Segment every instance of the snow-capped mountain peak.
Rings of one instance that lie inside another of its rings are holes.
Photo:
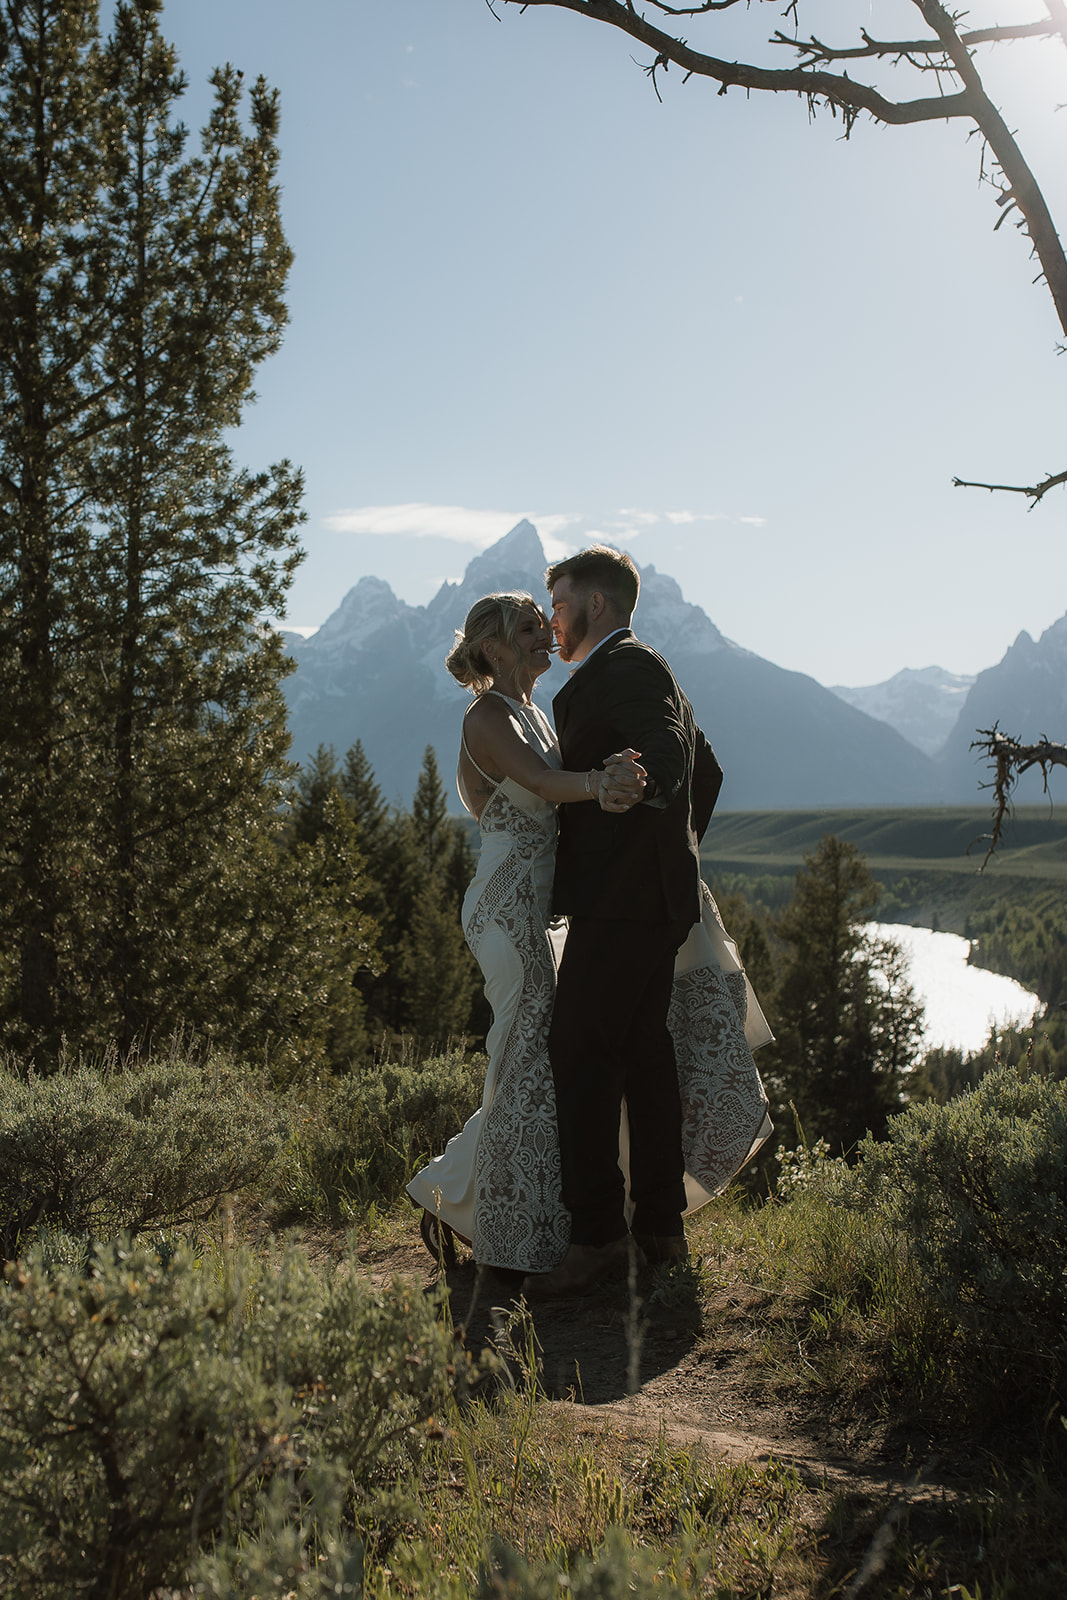
[[[942,747],[956,723],[962,706],[975,679],[971,676],[950,673],[938,665],[920,669],[904,669],[882,683],[861,687],[834,686],[832,692],[867,715],[887,723],[918,748],[931,756]]]

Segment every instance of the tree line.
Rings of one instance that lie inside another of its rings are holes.
[[[302,478],[286,460],[252,472],[236,462],[228,440],[251,396],[255,367],[279,347],[286,319],[283,292],[291,257],[279,219],[277,94],[226,66],[212,74],[212,110],[194,145],[178,114],[186,83],[160,30],[161,0],[120,0],[105,38],[95,0],[10,0],[0,12],[0,671],[0,1042],[45,1071],[64,1048],[129,1047],[181,1027],[281,1063],[315,1054],[329,1034],[324,990],[369,948],[370,923],[353,901],[340,899],[344,871],[320,843],[290,847],[278,824],[292,777],[281,682],[291,664],[263,616],[279,612],[299,557]]]
[[[331,1019],[327,1058],[333,1070],[345,1070],[405,1038],[416,1051],[486,1033],[490,1018],[483,998],[481,977],[461,931],[460,908],[476,862],[469,827],[450,815],[434,749],[427,745],[410,809],[387,805],[359,740],[339,763],[332,747],[321,746],[299,775],[287,832],[288,848],[325,850],[350,876],[344,894],[374,926],[373,941],[363,960],[349,972],[339,974],[329,1001]]]
[[[302,772],[290,761],[282,681],[292,665],[264,616],[280,613],[300,555],[301,475],[286,461],[251,471],[236,461],[231,444],[259,363],[278,348],[285,325],[284,287],[291,257],[279,220],[277,95],[228,66],[213,73],[211,111],[195,143],[179,118],[186,83],[159,26],[163,0],[119,0],[104,36],[96,0],[9,0],[0,12],[0,671],[0,1046],[41,1073],[75,1052],[129,1051],[184,1031],[288,1077],[313,1069],[346,1070],[398,1034],[429,1044],[484,1036],[490,1020],[457,914],[473,865],[468,827],[449,817],[434,753],[428,748],[410,811],[386,805],[359,743],[341,761],[323,748]],[[845,1147],[899,1106],[916,1045],[914,1005],[896,957],[864,943],[858,931],[875,894],[865,867],[836,841],[800,874],[793,904],[774,925],[740,906],[733,920],[780,1040],[764,1065],[783,1118],[794,1103],[812,1130]]]
[[[873,938],[864,930],[877,906],[879,889],[858,846],[829,834],[805,857],[786,905],[777,911],[736,891],[718,896],[723,920],[739,946],[752,983],[776,1037],[757,1057],[781,1140],[787,1143],[825,1139],[834,1155],[851,1152],[868,1131],[880,1138],[891,1115],[930,1092],[920,1068],[923,1055],[923,1010],[908,978],[905,954],[891,940]]]

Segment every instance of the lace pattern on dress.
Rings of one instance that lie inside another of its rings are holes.
[[[712,1196],[724,1189],[751,1155],[767,1115],[768,1103],[744,1030],[748,1001],[744,971],[726,974],[705,965],[675,977],[668,1022],[674,1041],[682,1103],[682,1139],[686,1171]]]
[[[478,958],[488,929],[499,929],[521,964],[522,988],[497,1056],[493,1096],[484,1114],[476,1155],[473,1248],[478,1262],[532,1272],[547,1272],[561,1261],[569,1242],[569,1215],[562,1206],[554,1091],[548,1060],[547,1039],[555,986],[555,964],[546,929],[545,895],[537,893],[532,866],[551,858],[557,832],[554,808],[536,815],[515,804],[501,786],[483,809],[480,825],[488,832],[506,832],[511,848],[490,875],[464,928],[472,951]]]

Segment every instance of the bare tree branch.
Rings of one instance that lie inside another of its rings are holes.
[[[659,98],[658,73],[676,64],[688,76],[704,77],[718,83],[720,96],[731,88],[802,95],[812,111],[825,107],[842,116],[846,137],[862,111],[888,126],[960,118],[971,121],[998,170],[988,178],[983,160],[981,176],[993,185],[1000,214],[996,226],[1017,212],[1017,226],[1028,236],[1063,332],[1067,336],[1067,258],[1041,189],[1011,129],[987,93],[973,53],[978,46],[1030,39],[1061,38],[1067,46],[1067,0],[1044,0],[1044,15],[1030,21],[961,30],[962,13],[951,13],[940,0],[912,0],[932,36],[917,39],[877,40],[861,27],[859,45],[839,47],[799,36],[799,0],[788,0],[785,13],[798,29],[794,37],[778,29],[768,43],[793,49],[801,59],[793,69],[775,69],[706,54],[650,21],[635,8],[635,0],[500,0],[523,9],[551,5],[618,29],[654,51],[652,62],[643,68]],[[892,62],[957,86],[956,91],[908,100],[892,100],[873,86],[827,67],[861,59]],[[708,18],[714,13],[731,10],[740,0],[698,0],[692,5],[674,5],[668,0],[645,0],[662,18]],[[1028,487],[974,482],[955,477],[954,485],[1026,494],[1034,507],[1049,489],[1067,481],[1067,471]]]
[[[813,35],[804,40],[777,30],[769,42],[794,49],[808,60],[826,62],[870,58],[906,60],[918,70],[930,70],[930,64],[919,62],[913,58],[934,54],[944,56],[945,46],[939,37],[914,40],[876,41],[865,29],[860,28],[863,45],[847,47],[828,46]],[[978,44],[1006,42],[1031,38],[1049,38],[1057,36],[1060,29],[1050,20],[1025,24],[999,26],[966,32],[959,35],[963,44],[969,48]]]
[[[993,770],[992,778],[978,787],[993,791],[992,831],[973,840],[968,847],[968,855],[975,843],[984,842],[988,846],[979,871],[983,870],[1003,840],[1003,830],[1013,811],[1012,797],[1020,775],[1036,766],[1041,768],[1044,794],[1049,795],[1049,774],[1053,766],[1067,767],[1067,746],[1050,742],[1044,734],[1038,743],[1028,745],[999,731],[996,723],[991,730],[977,730],[979,736],[971,742],[970,749],[982,752],[987,758]]]
[[[988,97],[970,51],[957,33],[954,20],[938,0],[914,0],[924,17],[937,33],[959,79],[972,98],[974,119],[1001,169],[1012,199],[1019,209],[1056,309],[1062,330],[1067,334],[1067,259],[1042,192],[1001,114]]]
[[[551,5],[617,28],[656,52],[654,67],[677,64],[689,75],[706,77],[720,84],[720,95],[733,87],[777,93],[795,93],[806,98],[812,107],[822,104],[843,114],[847,130],[863,110],[879,121],[896,126],[925,121],[976,117],[969,92],[898,102],[886,98],[872,86],[842,75],[803,66],[776,70],[736,61],[726,61],[691,48],[687,41],[675,37],[652,24],[634,10],[628,0],[502,0],[523,8]]]
[[[686,41],[655,26],[635,10],[632,0],[503,0],[523,8],[551,5],[616,28],[656,52],[651,68],[646,68],[654,83],[656,70],[675,63],[689,75],[703,76],[718,83],[720,95],[732,87],[775,93],[798,93],[814,108],[824,105],[842,114],[847,132],[863,110],[882,123],[893,125],[966,117],[980,131],[1003,175],[997,200],[1017,206],[1053,301],[1063,332],[1067,335],[1067,260],[1041,190],[1004,119],[987,94],[972,54],[974,39],[958,30],[956,19],[939,0],[912,0],[935,38],[880,46],[861,30],[864,42],[858,51],[837,50],[814,39],[793,41],[779,31],[770,43],[788,43],[803,56],[799,67],[776,69],[722,59],[696,50]],[[959,92],[899,101],[887,98],[872,85],[824,69],[816,63],[887,53],[917,65],[912,56],[939,54],[939,63],[922,63],[958,81]],[[1047,0],[1048,14],[1024,35],[1017,28],[982,30],[989,37],[1051,36],[1067,24],[1066,0]],[[696,16],[724,7],[708,5],[682,8],[650,0],[662,14]]]
[[[1038,484],[1030,486],[999,484],[966,480],[954,477],[952,481],[955,487],[975,487],[985,489],[991,492],[1009,492],[1023,494],[1031,498],[1033,508],[1049,490],[1057,486],[1067,483],[1067,470],[1047,477]]]

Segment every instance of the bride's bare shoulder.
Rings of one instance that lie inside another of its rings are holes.
[[[510,722],[513,714],[507,702],[498,695],[487,692],[478,696],[465,714],[465,725],[468,730],[475,729],[490,730],[504,727]]]

